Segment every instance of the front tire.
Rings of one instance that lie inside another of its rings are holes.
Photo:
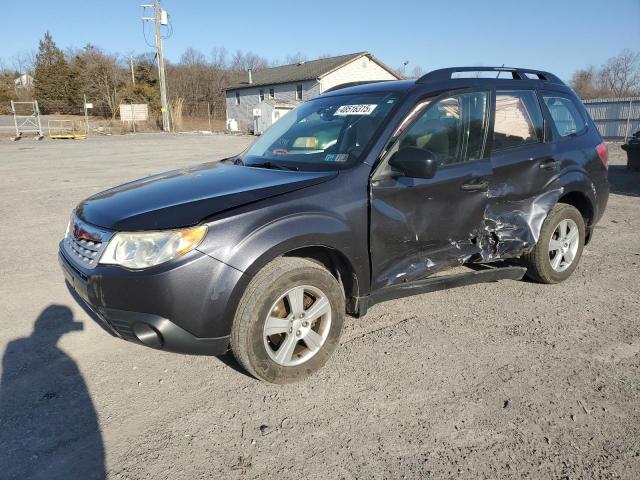
[[[343,291],[335,277],[320,265],[307,259],[288,257],[280,257],[267,264],[250,282],[239,303],[234,320],[230,339],[232,352],[240,364],[255,377],[266,382],[281,384],[303,380],[322,368],[338,344],[344,320],[345,304]]]
[[[585,239],[585,227],[584,220],[580,212],[571,205],[559,203],[549,212],[542,226],[538,241],[534,248],[522,257],[527,268],[527,276],[532,279],[541,283],[552,284],[558,283],[567,279],[577,267],[583,250]]]

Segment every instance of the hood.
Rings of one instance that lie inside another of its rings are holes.
[[[91,196],[78,205],[75,212],[79,218],[93,225],[116,231],[133,231],[177,228],[194,225],[217,213],[253,202],[321,183],[335,177],[338,172],[304,172],[246,167],[214,162],[167,172],[127,183]]]

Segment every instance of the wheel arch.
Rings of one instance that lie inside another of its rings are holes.
[[[576,208],[581,214],[584,220],[586,229],[585,244],[589,242],[597,213],[596,192],[595,186],[589,177],[582,171],[574,171],[565,172],[565,174],[560,178],[563,189],[563,193],[557,202],[570,205]]]
[[[357,300],[363,288],[362,281],[362,273],[358,273],[353,261],[342,250],[331,244],[313,242],[310,238],[305,240],[299,238],[289,240],[273,247],[254,260],[244,272],[243,276],[247,285],[254,276],[265,266],[270,262],[279,257],[292,257],[309,259],[321,265],[329,271],[341,285],[345,295],[345,302],[348,314],[357,315]]]
[[[348,257],[338,250],[324,245],[316,245],[297,248],[287,252],[282,256],[304,258],[312,260],[324,266],[338,281],[343,289],[345,296],[345,302],[347,313],[354,315],[357,314],[357,300],[360,295],[360,287],[357,273]]]
[[[369,263],[367,237],[359,223],[354,223],[334,212],[314,211],[298,212],[287,215],[277,211],[272,211],[269,218],[265,218],[261,211],[256,210],[249,213],[242,223],[229,225],[226,230],[224,224],[219,225],[219,229],[228,231],[227,235],[215,236],[209,241],[200,246],[199,250],[241,272],[241,276],[226,299],[222,317],[230,329],[238,305],[251,280],[264,266],[277,257],[285,256],[309,258],[322,264],[340,281],[345,292],[345,301],[348,313],[356,312],[355,299],[368,292],[369,284]]]
[[[593,225],[593,220],[595,216],[595,212],[594,205],[587,195],[580,191],[575,190],[564,193],[559,199],[558,203],[568,204],[576,208],[583,217],[585,225],[585,244],[589,242]]]

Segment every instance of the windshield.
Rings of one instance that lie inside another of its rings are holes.
[[[303,170],[335,170],[356,163],[373,139],[376,132],[397,102],[397,96],[393,94],[380,92],[376,93],[356,94],[313,99],[299,106],[285,115],[267,130],[240,158],[244,165],[269,168],[287,168]]]

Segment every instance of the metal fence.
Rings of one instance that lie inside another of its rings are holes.
[[[150,104],[147,119],[143,121],[130,122],[120,118],[119,104],[112,109],[102,101],[89,97],[79,96],[78,98],[48,99],[44,102],[39,102],[41,115],[42,131],[44,135],[50,136],[49,122],[54,122],[56,133],[61,122],[80,121],[85,123],[87,135],[113,133],[113,134],[134,132],[155,131],[161,130],[162,125],[157,104],[154,109]],[[171,130],[175,132],[191,132],[195,131],[206,132],[223,131],[225,127],[225,109],[223,101],[213,102],[181,102],[172,101],[170,104]],[[4,109],[0,111],[0,135],[14,136],[16,130],[11,102],[7,102]],[[25,117],[32,115],[32,101],[16,103],[18,119],[21,123]],[[86,112],[84,106],[86,100],[88,107]],[[132,102],[123,102],[127,104]]]
[[[587,110],[594,121],[602,137],[608,140],[625,140],[635,132],[640,130],[640,97],[630,97],[626,98],[619,98],[584,100],[583,102]]]
[[[173,101],[170,106],[172,130],[178,132],[203,131],[222,131],[225,127],[225,113],[224,108],[215,103],[203,102],[177,102]]]

